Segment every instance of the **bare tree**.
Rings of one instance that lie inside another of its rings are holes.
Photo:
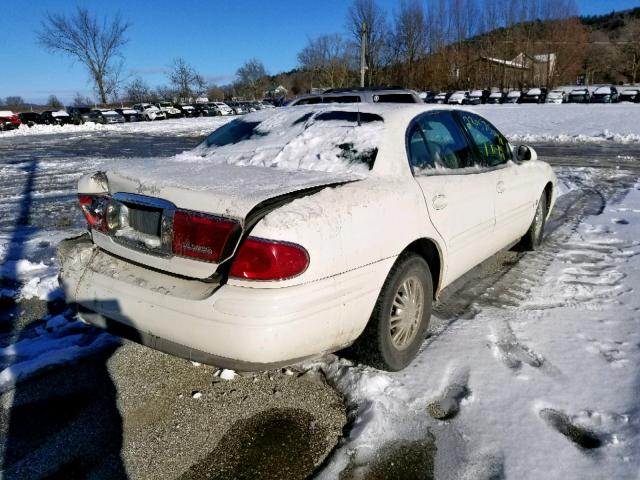
[[[62,107],[63,105],[61,101],[56,97],[58,96],[51,94],[53,95],[49,95],[47,102],[47,106],[53,108],[57,109]]]
[[[427,50],[428,29],[426,16],[422,3],[418,0],[401,0],[399,8],[395,18],[392,41],[393,49],[396,53],[397,59],[401,62],[399,78],[404,79],[407,86],[413,87],[416,85],[418,60],[426,54]]]
[[[337,34],[331,35],[323,35],[314,39],[309,39],[307,45],[298,54],[298,60],[302,68],[307,71],[311,72],[313,84],[317,87],[343,87],[348,84],[351,76],[350,61],[347,44],[341,36]]]
[[[147,83],[142,79],[142,78],[138,77],[131,80],[124,88],[124,94],[125,98],[128,102],[135,103],[147,102],[151,101],[153,97],[153,93]]]
[[[268,81],[268,75],[263,63],[259,60],[254,58],[245,62],[236,72],[236,88],[250,96],[254,99],[262,98],[264,91],[267,87]]]
[[[174,60],[168,76],[171,84],[176,94],[179,98],[186,99],[200,94],[204,92],[206,88],[206,83],[202,75],[197,72],[194,67],[187,63],[184,58],[179,57]]]
[[[38,36],[39,43],[49,51],[65,54],[82,63],[88,70],[101,102],[106,104],[108,96],[114,93],[118,84],[122,65],[121,59],[122,49],[128,40],[124,37],[130,25],[118,15],[109,21],[106,17],[100,20],[84,8],[78,7],[75,13],[69,16],[63,14],[47,13]]]
[[[8,96],[5,101],[6,105],[11,109],[14,110],[18,110],[22,109],[25,105],[25,102],[22,96]]]
[[[628,79],[635,84],[638,79],[638,74],[640,66],[640,19],[635,19],[625,25],[621,32],[620,39],[624,42],[621,47],[622,65]]]
[[[360,53],[361,31],[363,24],[366,28],[365,40],[367,48],[365,55],[365,61],[367,69],[367,83],[370,85],[378,81],[378,75],[382,65],[382,57],[385,39],[388,35],[388,27],[385,13],[376,2],[375,0],[353,0],[348,15],[348,28],[353,40],[358,47],[357,52]]]
[[[83,96],[80,92],[76,92],[76,93],[72,101],[73,106],[84,106],[91,105],[94,103],[92,99],[86,96]]]

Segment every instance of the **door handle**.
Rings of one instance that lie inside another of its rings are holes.
[[[496,185],[496,189],[498,193],[503,193],[505,190],[505,185],[504,181],[500,180],[502,181],[498,181]]]
[[[432,202],[434,209],[439,210],[440,210],[444,209],[447,205],[447,200],[445,195],[440,194],[433,197]]]

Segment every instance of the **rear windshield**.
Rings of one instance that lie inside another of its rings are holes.
[[[276,113],[261,111],[233,120],[214,131],[196,150],[199,157],[218,164],[225,164],[279,168],[289,170],[309,170],[333,172],[366,172],[373,167],[378,149],[378,142],[383,133],[384,123],[382,116],[372,113],[328,108],[320,111],[315,110],[306,112],[296,109],[285,109]]]

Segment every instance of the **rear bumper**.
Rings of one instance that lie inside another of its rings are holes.
[[[359,336],[369,318],[382,284],[394,259],[383,261],[353,272],[307,284],[277,288],[249,288],[225,284],[221,286],[173,276],[144,268],[113,256],[95,247],[87,240],[64,241],[60,248],[61,281],[68,300],[78,305],[81,319],[156,349],[204,363],[246,370],[259,370],[292,363],[324,353],[337,350],[351,343]]]

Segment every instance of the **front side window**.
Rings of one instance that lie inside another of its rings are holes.
[[[511,150],[507,140],[493,125],[483,118],[475,114],[467,112],[460,112],[460,117],[461,121],[473,140],[484,166],[492,167],[506,163],[511,157]]]
[[[472,152],[463,134],[451,113],[447,112],[429,112],[418,117],[412,122],[407,139],[411,164],[416,174],[425,173],[435,169],[459,169],[474,165]]]

